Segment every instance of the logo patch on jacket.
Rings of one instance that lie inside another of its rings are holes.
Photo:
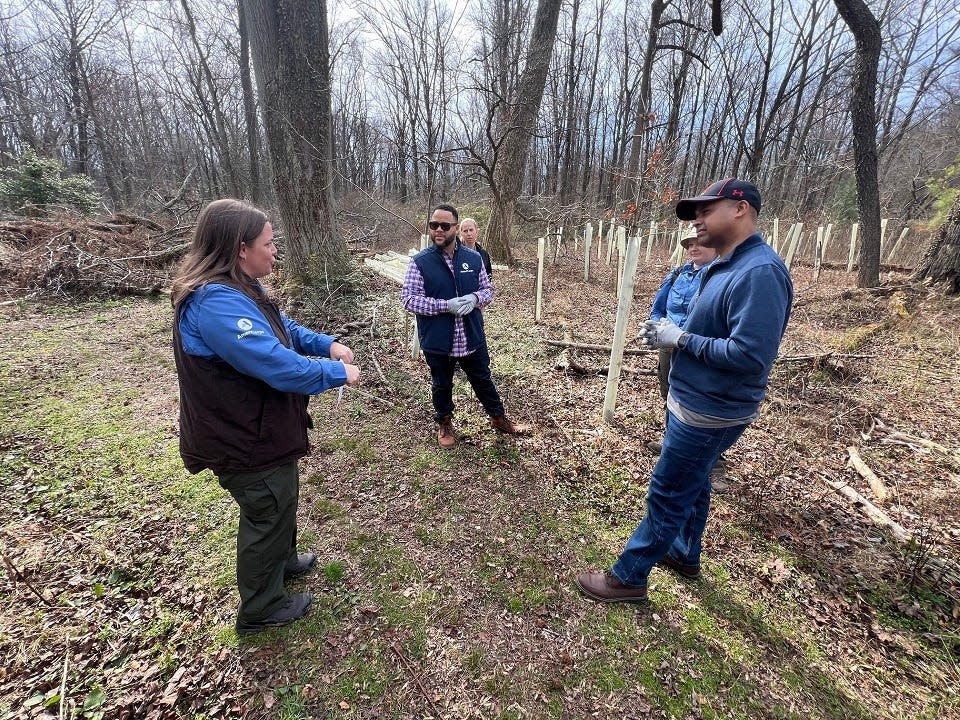
[[[247,318],[239,318],[236,323],[237,327],[243,332],[237,335],[237,340],[241,340],[249,336],[262,336],[266,334],[264,330],[253,330],[253,322]]]

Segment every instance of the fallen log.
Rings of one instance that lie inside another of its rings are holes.
[[[564,348],[571,348],[596,352],[610,353],[612,350],[611,346],[571,342],[544,339],[543,342],[547,345]],[[625,349],[623,354],[636,355],[647,355],[656,353],[659,351],[644,349]]]

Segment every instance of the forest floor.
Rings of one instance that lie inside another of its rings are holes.
[[[547,267],[543,322],[533,323],[533,262],[496,273],[497,298],[486,314],[494,372],[510,415],[535,427],[528,439],[504,438],[493,433],[467,385],[457,376],[459,444],[452,452],[437,448],[425,364],[409,357],[395,284],[365,274],[365,301],[330,326],[373,317],[373,323],[343,338],[356,350],[365,381],[336,404],[336,392],[312,399],[313,451],[301,464],[300,544],[321,556],[319,570],[293,584],[316,595],[310,615],[290,626],[239,640],[232,627],[238,601],[233,572],[237,508],[209,473],[189,476],[177,452],[177,391],[167,299],[5,306],[0,317],[0,490],[0,718],[837,718],[960,718],[960,300],[892,276],[879,292],[857,290],[852,274],[830,269],[814,284],[808,267],[795,268],[796,303],[760,418],[729,453],[730,493],[715,496],[706,535],[703,580],[685,583],[657,568],[650,577],[651,603],[645,607],[596,605],[577,594],[572,578],[583,569],[608,567],[644,512],[644,494],[655,459],[643,445],[660,437],[663,417],[654,376],[625,372],[613,426],[600,419],[606,376],[555,370],[558,351],[543,339],[610,344],[616,308],[612,273],[602,263],[587,284],[574,252]],[[910,532],[913,540],[900,543],[830,485],[846,482]],[[638,272],[631,328],[641,320],[667,267],[663,257]],[[852,446],[891,492],[883,501],[847,462]],[[653,355],[628,356],[631,370],[652,371]],[[581,366],[605,367],[605,355],[579,353]]]

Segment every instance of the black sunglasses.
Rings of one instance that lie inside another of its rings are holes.
[[[435,230],[440,229],[445,232],[450,230],[456,223],[429,221],[428,226],[431,230]]]

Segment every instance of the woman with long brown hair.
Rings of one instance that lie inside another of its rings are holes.
[[[313,598],[309,592],[287,594],[284,579],[308,572],[317,562],[313,552],[297,553],[296,518],[299,490],[298,459],[309,453],[308,430],[313,424],[307,410],[308,397],[345,384],[357,385],[360,373],[352,350],[332,337],[309,330],[282,314],[258,280],[272,272],[276,257],[272,226],[264,212],[242,201],[225,199],[212,202],[200,212],[191,247],[174,281],[171,296],[174,309],[174,352],[180,389],[180,451],[186,468],[193,474],[209,468],[240,505],[240,517],[237,544],[237,581],[241,601],[235,628],[242,635],[293,622],[305,614]]]

